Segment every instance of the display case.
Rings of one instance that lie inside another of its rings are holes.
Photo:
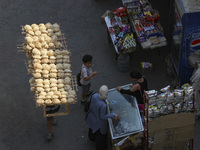
[[[189,0],[174,0],[172,12],[171,34],[170,49],[170,54],[175,72],[179,80],[179,86],[183,85],[185,83],[189,83],[194,69],[194,66],[192,66],[189,60],[189,57],[193,55],[194,53],[195,52],[199,50],[200,38],[200,22],[199,18],[200,14],[200,1]]]
[[[114,89],[110,89],[108,93],[108,113],[115,113],[119,114],[121,118],[120,120],[110,119],[108,120],[109,124],[110,131],[112,139],[116,139],[129,136],[130,135],[135,134],[144,130],[139,111],[136,98],[132,96],[126,95],[122,95],[115,87]],[[122,89],[129,88],[130,85],[126,85],[121,87],[124,88]]]

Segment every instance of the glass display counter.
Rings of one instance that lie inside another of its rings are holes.
[[[132,96],[121,94],[115,87],[114,89],[110,89],[108,93],[108,113],[116,113],[120,115],[121,119],[120,120],[112,119],[108,119],[110,131],[112,138],[112,139],[116,139],[134,134],[140,132],[141,132],[144,130],[140,115],[138,107],[136,98]],[[128,88],[129,88],[130,83],[129,85],[122,86],[123,89]]]

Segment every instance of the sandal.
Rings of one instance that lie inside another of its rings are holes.
[[[53,139],[53,133],[49,133],[47,136],[47,140],[50,141]]]
[[[53,126],[57,126],[57,121],[53,121],[52,124]]]

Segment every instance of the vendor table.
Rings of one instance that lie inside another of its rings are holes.
[[[117,37],[116,37],[115,33],[109,33],[109,28],[110,28],[114,27],[111,25],[111,21],[107,15],[105,18],[105,23],[107,27],[107,31],[109,43],[113,42],[112,43],[115,49],[116,53],[116,59],[120,53],[121,54],[118,49],[119,48],[115,45],[115,41]],[[136,47],[133,48],[125,52],[122,53],[124,54],[127,53],[125,54],[130,54],[131,55],[136,48]]]
[[[116,37],[114,33],[110,33],[110,39],[111,39],[115,49],[116,53],[119,54],[119,52],[117,47],[114,43],[114,42],[116,39]],[[108,16],[105,17],[105,21],[107,28],[108,29],[110,28],[108,27],[112,27],[110,19],[109,20]],[[109,35],[109,30],[108,32],[108,37]]]
[[[124,141],[130,136],[143,131],[144,130],[139,111],[136,98],[132,96],[127,95],[123,95],[115,88],[111,89],[110,89],[108,93],[108,113],[115,113],[119,114],[121,118],[120,120],[110,119],[108,120],[109,124],[110,131],[113,145],[116,146],[117,146],[123,143],[122,141]],[[129,88],[130,84],[122,86],[123,89]],[[122,140],[120,144],[119,140]]]
[[[150,49],[148,48],[153,49],[165,46],[167,45],[167,41],[165,37],[164,36],[162,37],[157,37],[158,43],[159,44],[151,44],[151,40],[150,42],[151,38],[150,38],[143,42],[140,42],[141,45],[143,49]],[[134,24],[132,25],[135,31],[136,31],[136,28]],[[136,32],[137,37],[139,37],[138,33]],[[152,38],[154,38],[153,36]]]
[[[158,11],[153,9],[148,1],[149,0],[138,1],[140,0],[122,0],[122,2],[128,13],[127,13],[133,32],[135,32],[138,38],[139,43],[140,43],[142,48],[145,49],[156,49],[167,45],[167,41],[165,37],[163,36],[157,36],[156,33],[153,37],[153,33],[149,38],[147,35],[147,31],[153,32],[154,28],[151,28],[155,25],[159,30],[162,30],[162,28],[158,20],[159,20],[159,15]],[[151,15],[153,14],[147,15],[144,14],[148,12],[156,12],[158,16],[156,17],[158,18],[153,18]],[[135,20],[140,23],[141,26],[138,27],[138,31],[136,26]],[[146,39],[145,41],[140,39]],[[137,32],[139,32],[142,31],[140,34]],[[149,18],[151,18],[152,19],[147,19]],[[145,35],[145,36],[143,35],[144,33]],[[144,19],[145,17],[146,19]]]

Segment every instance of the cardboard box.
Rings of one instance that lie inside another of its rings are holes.
[[[150,136],[154,136],[154,141],[153,145],[152,150],[184,150],[186,147],[187,143],[191,141],[194,137],[194,113],[180,113],[178,114],[172,114],[160,117],[161,118],[154,119],[150,121],[148,125],[149,133]]]

